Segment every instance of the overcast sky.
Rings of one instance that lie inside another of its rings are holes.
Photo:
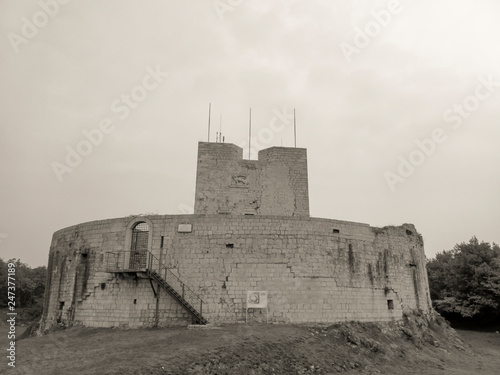
[[[143,213],[179,214],[193,209],[197,142],[207,140],[208,102],[212,103],[212,141],[216,137],[222,113],[222,131],[226,142],[245,146],[248,135],[248,109],[252,107],[254,143],[258,149],[274,146],[293,146],[292,108],[297,108],[297,146],[308,148],[310,216],[362,222],[375,226],[414,223],[423,237],[428,258],[474,236],[488,242],[500,242],[500,29],[498,0],[341,1],[287,0],[96,1],[27,1],[5,0],[0,3],[0,120],[1,213],[0,220],[0,258],[16,257],[32,266],[46,265],[53,231],[79,223]]]

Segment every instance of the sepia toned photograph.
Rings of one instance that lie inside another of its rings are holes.
[[[3,0],[0,4],[0,193],[0,347],[3,351],[0,374],[43,375],[378,375],[498,375],[500,371],[500,173],[500,3],[495,0],[186,0]]]

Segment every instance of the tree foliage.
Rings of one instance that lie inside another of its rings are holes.
[[[4,308],[7,307],[8,298],[8,269],[7,265],[12,262],[15,266],[15,273],[14,277],[15,287],[15,297],[16,308],[23,307],[30,307],[39,306],[41,307],[43,299],[47,273],[47,268],[43,266],[32,268],[18,259],[10,259],[6,262],[0,257],[0,308]]]
[[[442,252],[437,254],[435,259],[430,260],[427,264],[431,297],[435,309],[444,316],[450,318],[471,318],[476,321],[491,322],[500,317],[500,247],[496,244],[491,245],[485,242],[479,243],[476,237],[472,237],[468,243],[457,244],[452,250]]]

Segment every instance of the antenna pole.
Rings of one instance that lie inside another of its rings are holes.
[[[222,129],[222,112],[220,115],[220,121],[219,136],[219,142],[221,142],[222,136],[221,127]]]
[[[209,109],[208,124],[208,142],[210,142],[210,126],[211,110],[211,103],[209,103]]]
[[[249,114],[249,154],[248,158],[250,161],[251,157],[251,119],[252,115],[251,113],[251,109],[250,107]]]
[[[294,142],[295,148],[297,147],[296,142],[296,120],[295,107],[294,110]]]

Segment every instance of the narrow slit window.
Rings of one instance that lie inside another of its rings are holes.
[[[388,311],[389,310],[394,310],[394,304],[393,300],[387,300]]]

